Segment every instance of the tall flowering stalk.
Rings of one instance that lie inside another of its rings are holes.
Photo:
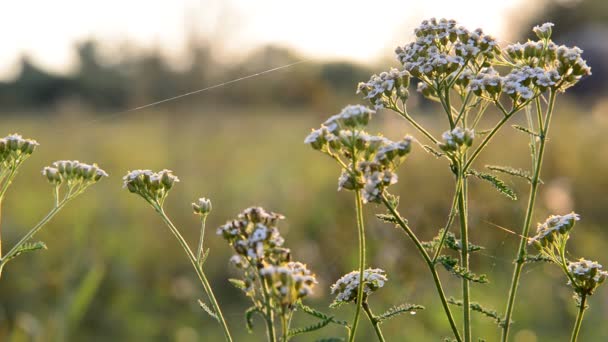
[[[38,232],[70,201],[80,195],[89,187],[109,175],[95,164],[88,164],[77,161],[62,161],[54,162],[51,166],[44,167],[42,173],[53,187],[54,205],[44,218],[33,227],[6,253],[2,255],[2,241],[0,235],[0,277],[6,264],[21,254],[47,248],[43,242],[30,242],[34,235]],[[35,140],[22,138],[19,134],[12,134],[0,140],[0,209],[7,190],[17,174],[18,170],[39,145]]]
[[[187,242],[165,212],[164,209],[164,203],[170,191],[179,179],[169,170],[163,170],[158,172],[154,172],[150,170],[136,170],[129,171],[123,179],[125,188],[144,199],[161,217],[172,233],[178,241],[196,272],[207,296],[211,303],[212,309],[208,308],[203,301],[199,301],[200,307],[219,323],[222,328],[226,341],[233,341],[230,332],[219,305],[212,290],[212,288],[203,270],[203,266],[207,253],[204,252],[204,241],[205,222],[208,215],[211,210],[211,203],[208,199],[202,198],[192,204],[194,214],[201,216],[201,231],[197,250],[195,255],[192,251]]]
[[[478,29],[472,31],[459,25],[453,20],[424,20],[415,31],[416,41],[396,49],[397,59],[403,68],[383,72],[358,85],[357,90],[376,110],[386,109],[397,113],[411,124],[429,144],[420,143],[425,150],[436,157],[446,159],[454,176],[455,191],[446,225],[431,242],[421,242],[397,210],[397,198],[387,192],[386,187],[397,180],[393,163],[388,170],[371,168],[379,177],[366,170],[366,165],[357,168],[356,155],[374,155],[366,151],[366,139],[360,139],[361,151],[346,144],[353,137],[359,137],[360,126],[368,123],[352,121],[354,107],[365,114],[371,111],[357,106],[348,107],[340,114],[331,118],[305,139],[308,144],[337,160],[343,169],[339,187],[366,193],[373,189],[371,202],[383,203],[389,212],[379,218],[400,226],[414,243],[432,274],[436,288],[455,339],[468,342],[473,340],[470,315],[472,309],[480,308],[471,299],[471,282],[487,283],[487,276],[474,274],[469,267],[470,254],[481,248],[470,243],[468,212],[468,182],[472,177],[488,182],[510,199],[516,199],[515,193],[493,174],[481,172],[473,168],[474,162],[496,134],[517,113],[525,109],[529,127],[513,126],[518,130],[530,135],[534,167],[531,175],[525,171],[503,166],[487,166],[491,171],[525,178],[531,183],[530,196],[505,316],[496,318],[503,331],[503,342],[507,339],[517,287],[526,254],[526,243],[533,212],[548,131],[557,95],[590,74],[590,69],[582,58],[580,49],[558,46],[551,41],[552,23],[533,28],[540,40],[500,47],[495,38]],[[417,91],[424,97],[439,104],[447,120],[447,129],[439,138],[416,121],[408,111],[410,78],[418,79]],[[462,300],[447,300],[436,270],[436,265],[441,265],[462,280]],[[500,114],[489,129],[481,129],[481,123],[490,107],[497,109]],[[463,318],[462,329],[458,328],[449,307],[449,303],[461,305]],[[458,239],[449,231],[457,214],[460,227]],[[443,251],[450,249],[459,253],[459,261]],[[360,262],[360,276],[363,276],[364,262]],[[356,327],[358,309],[352,327]]]

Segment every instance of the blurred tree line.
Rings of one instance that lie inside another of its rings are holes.
[[[187,58],[190,62],[186,68],[174,68],[160,50],[145,51],[138,54],[119,56],[116,62],[108,62],[102,58],[98,41],[88,40],[77,45],[77,68],[69,75],[57,75],[47,71],[36,65],[27,57],[21,58],[18,76],[10,82],[0,83],[0,101],[5,109],[38,109],[73,103],[88,107],[94,111],[107,111],[124,109],[146,104],[304,60],[294,52],[287,49],[273,46],[263,46],[236,63],[224,64],[212,57],[212,47],[204,41],[190,43]],[[228,88],[219,87],[213,90],[213,95],[204,98],[205,103],[225,104],[235,106],[268,104],[298,106],[323,106],[331,102],[339,102],[342,96],[351,96],[358,81],[366,80],[372,72],[369,67],[349,62],[331,62],[308,61],[286,70],[278,70],[263,76],[267,79],[260,83],[259,78],[235,83]],[[196,104],[196,96],[179,101],[182,106]]]
[[[243,58],[226,62],[214,56],[216,45],[193,30],[187,39],[187,62],[178,68],[159,49],[143,50],[130,43],[116,49],[111,61],[105,58],[99,41],[89,40],[76,44],[77,67],[68,75],[56,75],[36,65],[25,55],[20,62],[20,72],[14,80],[0,83],[0,100],[4,110],[36,110],[76,104],[90,112],[116,111],[139,106],[304,60],[297,52],[277,46],[262,46]],[[257,78],[234,83],[227,87],[217,87],[210,96],[193,96],[182,99],[175,105],[187,107],[204,103],[235,106],[266,105],[279,106],[312,107],[321,110],[333,110],[342,103],[353,101],[356,82],[367,80],[371,74],[383,70],[375,65],[398,65],[381,61],[367,65],[344,61],[317,61],[303,63],[285,70],[280,70]],[[580,96],[598,98],[608,94],[608,37],[608,2],[603,0],[542,0],[528,5],[528,14],[512,16],[507,24],[512,29],[503,37],[511,41],[524,41],[532,35],[531,26],[548,21],[555,22],[554,40],[559,43],[577,45],[585,50],[585,55],[594,75],[571,92]],[[392,51],[386,51],[386,57],[392,61]]]

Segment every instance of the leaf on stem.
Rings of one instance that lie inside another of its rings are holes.
[[[480,283],[484,284],[489,282],[487,275],[483,274],[478,275],[463,268],[458,265],[458,261],[456,258],[446,255],[441,255],[437,258],[437,262],[443,265],[445,269],[454,275],[458,277],[466,279],[473,282]]]
[[[300,308],[306,313],[314,317],[318,318],[322,320],[331,319],[331,322],[336,324],[341,325],[348,327],[349,327],[349,324],[345,321],[337,320],[333,319],[333,317],[315,309],[306,305],[301,302],[298,302],[298,307]]]
[[[245,282],[239,279],[229,278],[228,281],[236,288],[245,292],[246,292],[246,286]]]
[[[422,145],[423,149],[428,153],[432,154],[433,155],[437,158],[440,158],[444,156],[444,155],[445,154],[440,152],[428,145]]]
[[[210,316],[217,321],[219,321],[219,319],[215,312],[212,311],[203,301],[199,299],[198,302],[200,307]]]
[[[310,332],[321,329],[322,328],[328,325],[333,319],[333,317],[328,317],[330,318],[321,321],[315,324],[300,328],[290,329],[287,336],[292,337],[301,334]]]
[[[444,246],[455,251],[460,251],[462,245],[460,239],[456,239],[455,235],[451,232],[447,232],[444,241]],[[428,251],[435,252],[441,242],[441,240],[445,230],[443,228],[439,230],[438,235],[433,238],[433,240],[426,242],[422,242],[422,244]],[[486,249],[482,246],[476,245],[469,242],[468,249],[469,252],[474,252]]]
[[[517,196],[515,192],[510,188],[501,180],[494,176],[490,174],[478,172],[478,171],[471,169],[467,174],[472,175],[480,179],[488,182],[492,184],[494,188],[507,197],[512,200],[517,200]]]
[[[528,171],[521,169],[517,169],[509,166],[487,165],[486,164],[486,168],[493,171],[502,173],[526,179],[528,182],[532,182],[532,177]],[[542,184],[542,181],[539,182]]]
[[[253,316],[256,312],[263,316],[263,314],[261,310],[257,307],[253,306],[249,308],[245,311],[245,313],[246,327],[249,333],[253,333]]]
[[[494,320],[497,325],[502,326],[504,321],[502,317],[498,313],[496,310],[487,308],[476,302],[472,302],[468,305],[472,311],[477,312],[485,316]],[[457,300],[452,297],[446,299],[448,303],[458,306],[463,307],[463,300]]]
[[[518,125],[512,125],[513,128],[519,131],[530,135],[535,137],[539,137],[541,136],[537,133],[525,127]]]
[[[45,249],[46,251],[47,247],[45,243],[41,241],[36,241],[38,242],[27,242],[23,244],[15,251],[13,255],[8,258],[7,261],[12,259],[18,256],[23,253],[31,252],[44,249]]]
[[[424,306],[415,304],[411,304],[405,303],[391,308],[385,312],[375,317],[378,322],[382,322],[384,321],[405,313],[415,314],[419,310],[424,310],[425,308]]]

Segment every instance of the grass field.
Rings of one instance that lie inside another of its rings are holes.
[[[39,173],[43,166],[62,158],[98,163],[111,175],[70,205],[36,238],[47,243],[49,250],[19,258],[6,267],[0,285],[0,341],[12,341],[213,341],[221,339],[221,330],[200,310],[195,300],[204,294],[176,242],[149,207],[123,189],[121,179],[128,169],[172,169],[182,179],[169,196],[166,209],[194,246],[199,228],[189,204],[200,196],[212,198],[214,209],[208,221],[210,255],[205,267],[238,341],[263,340],[262,321],[256,327],[257,334],[247,335],[242,314],[248,300],[226,280],[238,273],[227,265],[231,250],[215,234],[215,228],[248,206],[259,205],[287,216],[281,229],[294,253],[318,275],[319,283],[311,303],[324,309],[331,300],[328,286],[344,273],[356,268],[357,240],[351,195],[336,192],[338,171],[332,161],[321,157],[302,142],[307,133],[329,114],[276,108],[251,112],[242,109],[206,108],[175,111],[161,109],[105,118],[64,113],[52,116],[5,116],[2,121],[2,134],[17,132],[40,141],[41,147],[25,164],[5,200],[2,219],[3,244],[11,245],[51,207],[51,188]],[[549,142],[538,209],[533,222],[542,221],[549,213],[565,213],[575,209],[582,217],[569,250],[607,264],[607,245],[608,161],[608,115],[598,109],[585,112],[564,102],[558,110]],[[378,311],[403,302],[422,304],[428,309],[387,322],[383,327],[387,337],[401,341],[406,331],[411,341],[427,341],[450,334],[434,292],[428,289],[431,281],[413,247],[398,230],[372,217],[382,209],[371,205],[365,208],[368,217],[369,265],[384,267],[390,274],[389,284],[372,299]],[[475,285],[473,299],[502,313],[517,237],[496,226],[519,231],[527,196],[527,185],[518,179],[503,179],[517,190],[520,200],[513,202],[490,189],[487,184],[471,183],[471,232],[486,249],[471,260],[474,271],[489,274],[491,285]],[[535,264],[525,267],[513,333],[516,342],[557,341],[569,334],[576,308],[560,271],[551,265]],[[395,193],[401,196],[400,210],[419,234],[429,239],[435,235],[447,213],[453,185],[444,163],[416,147],[400,171]],[[511,129],[504,129],[476,166],[507,161],[511,166],[529,168],[527,137]],[[600,288],[593,299],[581,333],[581,341],[608,341],[608,329],[602,324],[608,314],[608,291]],[[404,122],[389,114],[379,114],[376,127],[394,139],[413,132]],[[489,318],[474,315],[474,323],[488,341],[496,341],[499,332]],[[459,296],[458,282],[442,271],[449,295]],[[359,337],[363,341],[372,337],[372,327],[364,320]],[[350,317],[349,307],[334,311],[339,318]],[[432,127],[437,118],[429,113],[424,120]],[[330,336],[333,327],[313,336]]]

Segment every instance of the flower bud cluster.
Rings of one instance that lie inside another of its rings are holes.
[[[331,286],[331,293],[337,295],[331,306],[335,307],[348,302],[356,302],[360,280],[360,271],[353,271],[343,276]],[[364,279],[363,291],[364,299],[371,294],[384,286],[388,279],[384,270],[378,268],[374,269],[369,268],[369,269],[364,270],[363,280]]]
[[[12,134],[0,139],[0,169],[9,168],[14,167],[34,152],[35,148],[39,145],[35,140],[29,139],[24,139],[20,134]]]
[[[369,100],[376,110],[387,107],[392,102],[394,102],[398,99],[405,102],[409,96],[408,88],[410,83],[410,74],[406,71],[400,71],[392,67],[388,72],[383,72],[378,75],[373,74],[368,82],[360,82],[357,87],[357,94],[362,93],[365,99]]]
[[[65,182],[69,185],[76,183],[93,183],[98,181],[103,177],[108,177],[108,174],[96,164],[89,165],[91,164],[82,163],[76,160],[72,161],[68,160],[62,160],[52,163],[52,166],[43,167],[42,173],[52,185],[59,185]]]
[[[349,125],[344,118],[344,113],[354,112],[359,113],[368,113],[372,110],[362,110],[363,106],[349,106],[344,109],[341,114],[335,115],[328,120],[318,129],[311,132],[306,138],[304,142],[313,148],[331,156],[339,162],[342,167],[342,171],[338,181],[338,190],[344,189],[351,190],[363,190],[363,198],[365,202],[380,202],[382,193],[386,187],[397,182],[397,176],[394,171],[410,152],[413,138],[408,135],[399,141],[394,142],[384,137],[377,135],[371,135],[362,130],[362,126]],[[366,116],[365,125],[370,120]]]
[[[197,202],[193,203],[192,204],[193,210],[196,215],[206,216],[207,215],[211,212],[212,208],[212,204],[209,198],[199,198]]]
[[[608,272],[602,270],[602,264],[581,258],[579,261],[573,262],[568,262],[567,269],[570,274],[572,279],[569,283],[579,295],[591,295],[597,287],[605,281],[608,276]],[[571,283],[573,279],[574,283]]]
[[[267,211],[260,207],[250,207],[238,215],[237,219],[228,222],[217,229],[217,234],[223,237],[231,246],[236,253],[230,260],[233,265],[244,271],[244,292],[250,297],[262,296],[265,290],[256,288],[257,280],[263,281],[270,291],[272,298],[271,306],[275,309],[281,309],[280,314],[285,314],[286,310],[291,310],[296,302],[302,298],[312,293],[313,287],[317,282],[314,274],[303,263],[291,261],[291,251],[283,246],[284,240],[277,227],[278,221],[284,219],[282,215]],[[256,304],[265,301],[264,297],[259,299]]]
[[[288,262],[287,264],[281,265],[267,265],[259,270],[260,275],[270,286],[272,296],[283,306],[289,307],[293,305],[300,299],[311,294],[314,286],[317,282],[315,275],[309,270],[305,264],[298,262]]]
[[[416,41],[396,49],[397,58],[412,76],[422,79],[431,80],[444,79],[471,63],[471,65],[481,61],[487,62],[494,59],[501,51],[496,41],[493,37],[484,34],[481,29],[471,31],[459,25],[453,20],[442,19],[438,21],[433,18],[429,20],[424,20],[419,27],[415,29]]]
[[[442,150],[447,153],[453,153],[459,151],[463,148],[467,148],[471,146],[474,138],[474,131],[470,129],[464,129],[460,127],[457,127],[452,130],[444,132],[442,135],[443,142],[438,143],[438,147]]]
[[[575,84],[583,77],[591,75],[591,69],[582,57],[583,50],[577,47],[569,47],[562,45],[559,46],[550,40],[553,24],[547,23],[540,26],[536,26],[533,30],[541,41],[529,41],[523,44],[519,43],[512,44],[506,47],[506,52],[509,58],[519,65],[524,65],[534,68],[539,67],[550,73],[551,82],[545,81],[546,85],[541,86],[541,92],[549,88],[563,90]]]
[[[238,215],[237,219],[228,222],[217,229],[217,234],[223,237],[233,248],[237,254],[250,260],[255,263],[260,263],[269,259],[276,259],[282,261],[287,261],[288,257],[283,255],[281,247],[284,241],[276,225],[279,220],[284,219],[282,215],[271,212],[266,212],[262,207],[250,207]]]
[[[541,249],[549,247],[560,237],[568,236],[576,221],[580,221],[580,216],[573,212],[566,215],[551,215],[543,224],[538,224],[537,233],[534,237],[530,239],[530,244],[534,244]]]
[[[137,170],[129,171],[126,176],[123,177],[123,185],[131,192],[139,195],[148,201],[153,203],[162,204],[162,203],[175,183],[179,181],[178,177],[174,175],[172,171],[166,169],[158,172],[154,172],[150,170]]]

